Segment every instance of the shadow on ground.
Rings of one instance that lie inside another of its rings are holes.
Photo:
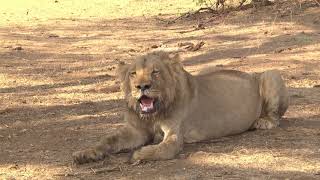
[[[63,178],[104,179],[119,178],[142,179],[206,179],[219,178],[223,179],[270,178],[283,178],[287,177],[313,179],[319,178],[316,169],[319,164],[319,112],[319,89],[314,86],[320,83],[318,66],[320,35],[320,23],[315,21],[320,11],[314,7],[308,7],[294,13],[294,18],[289,17],[267,18],[264,13],[270,9],[263,10],[254,17],[248,12],[219,18],[215,21],[206,23],[204,30],[194,30],[194,26],[197,22],[193,20],[183,20],[171,25],[152,17],[148,19],[140,17],[99,21],[62,19],[59,25],[52,23],[44,26],[0,28],[0,35],[3,40],[0,46],[0,99],[0,139],[2,143],[0,149],[0,167],[10,173],[15,172],[19,173],[33,171],[29,166],[35,166],[39,169],[34,171],[40,173],[51,168],[40,168],[45,165],[55,169],[53,173],[69,173],[72,168],[73,176],[63,176]],[[124,104],[123,99],[119,98],[119,86],[114,77],[116,58],[130,62],[134,57],[147,51],[155,44],[163,44],[171,47],[180,42],[201,40],[207,44],[197,52],[185,52],[183,63],[187,69],[198,71],[209,64],[214,66],[224,61],[223,67],[234,69],[250,71],[273,68],[280,69],[290,89],[291,105],[280,127],[269,131],[253,131],[213,141],[186,145],[180,156],[174,160],[148,163],[134,166],[121,162],[128,158],[130,154],[121,154],[116,157],[122,160],[104,164],[96,163],[78,167],[71,166],[71,152],[86,148],[96,143],[101,136],[115,129],[123,123],[122,115]],[[98,174],[91,170],[100,167],[121,166],[119,170]],[[47,96],[45,103],[39,104],[23,100],[27,98],[42,98]],[[67,96],[74,93],[81,93],[80,97]],[[11,165],[18,164],[16,168]],[[192,30],[182,34],[186,30]],[[23,47],[20,51],[17,47]]]

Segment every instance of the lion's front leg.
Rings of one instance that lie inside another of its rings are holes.
[[[179,131],[174,131],[170,130],[167,132],[165,132],[165,136],[163,141],[160,143],[156,145],[150,145],[143,147],[140,149],[134,152],[132,158],[134,161],[141,160],[165,160],[174,158],[179,152],[182,149],[183,145],[183,139]]]
[[[140,146],[146,143],[149,139],[149,134],[146,132],[138,129],[129,125],[126,125],[126,126],[118,130],[114,133],[107,136],[101,139],[100,143],[94,147],[86,150],[80,151],[78,151],[72,154],[74,162],[77,164],[81,164],[101,160],[108,154],[106,153],[116,153],[122,150],[127,149],[132,149]]]

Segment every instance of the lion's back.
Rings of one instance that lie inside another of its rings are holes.
[[[219,137],[239,133],[247,130],[255,120],[259,117],[261,110],[261,99],[259,95],[259,86],[255,77],[243,72],[231,70],[221,70],[195,76],[195,80],[197,88],[197,99],[192,103],[192,107],[187,119],[186,120],[186,132],[191,132],[186,134],[190,139],[194,138],[194,141],[204,140],[205,139],[215,137]]]

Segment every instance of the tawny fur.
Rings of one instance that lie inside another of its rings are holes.
[[[86,150],[75,152],[73,156],[75,162],[79,164],[100,160],[104,158],[108,153],[116,153],[122,150],[135,150],[132,157],[133,160],[162,160],[174,158],[183,147],[183,143],[189,143],[241,133],[251,129],[270,129],[278,126],[280,118],[288,108],[288,97],[286,88],[279,72],[274,70],[252,75],[243,72],[230,70],[218,70],[193,76],[183,69],[178,56],[163,52],[154,52],[140,57],[131,64],[120,64],[118,70],[122,88],[127,104],[125,115],[125,125],[113,133],[106,136],[95,146]],[[136,86],[150,83],[151,87],[147,92],[149,96],[159,99],[157,112],[149,115],[143,115],[139,113],[137,103],[140,93]]]

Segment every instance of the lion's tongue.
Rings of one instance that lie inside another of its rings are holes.
[[[147,112],[153,109],[153,101],[155,101],[151,98],[142,98],[140,101],[140,106],[142,111]]]

